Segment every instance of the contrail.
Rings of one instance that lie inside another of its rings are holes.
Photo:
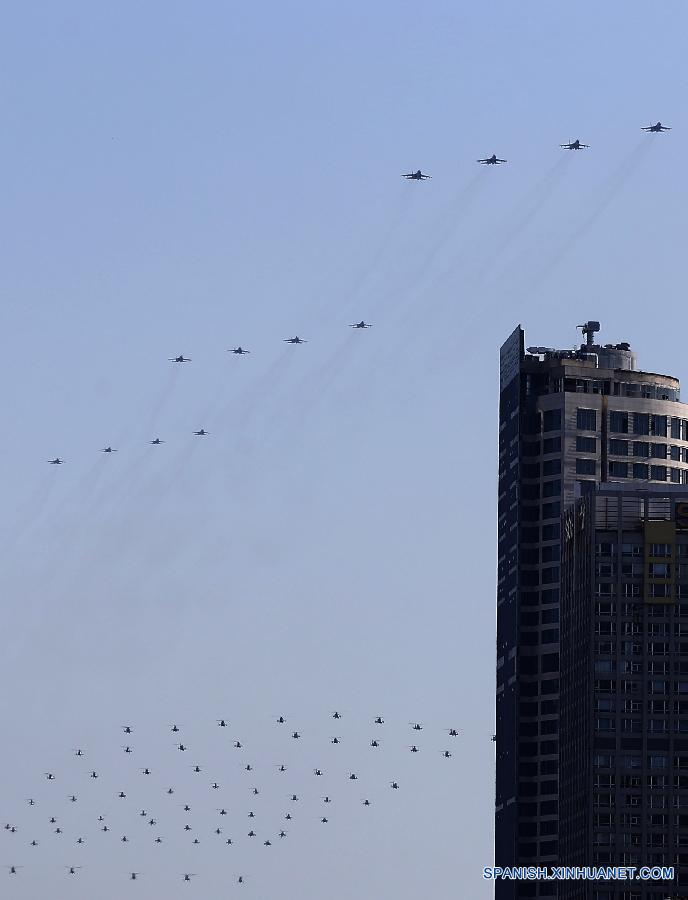
[[[651,141],[641,141],[623,158],[615,170],[603,183],[598,191],[597,200],[588,214],[569,236],[564,244],[557,250],[528,283],[528,290],[542,283],[563,259],[589,231],[620,193],[628,181],[637,170],[650,151]]]
[[[164,408],[167,404],[175,388],[179,372],[179,366],[175,364],[169,373],[160,392],[153,405],[148,425],[148,430],[152,433]]]

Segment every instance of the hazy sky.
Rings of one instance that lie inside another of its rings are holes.
[[[603,341],[630,341],[645,369],[685,376],[686,178],[684,131],[688,13],[684,2],[471,3],[113,3],[28,1],[6,8],[0,39],[2,204],[3,482],[0,539],[2,773],[0,817],[20,830],[0,833],[0,864],[25,866],[11,882],[12,900],[80,898],[243,896],[248,898],[489,897],[480,869],[493,861],[493,744],[498,346],[520,321],[528,344],[572,346],[578,323],[597,317]],[[262,803],[255,845],[245,836],[252,799],[239,759],[249,753]],[[292,790],[303,796],[286,840],[276,838]],[[190,803],[201,845],[191,846],[177,801]],[[378,713],[386,717],[382,748],[368,748]],[[639,128],[660,119],[674,128],[665,135],[644,135]],[[477,167],[475,159],[496,153],[509,161],[503,167]],[[399,177],[419,166],[434,177],[421,185]],[[303,737],[296,742],[273,719],[282,712]],[[574,155],[557,146],[578,137],[592,148]],[[122,753],[125,723],[136,726],[131,757]],[[179,722],[189,753],[175,751],[172,722]],[[156,830],[136,821],[139,806],[152,811]],[[236,841],[230,848],[210,831],[219,823]],[[100,835],[97,814],[107,813],[114,831]],[[51,834],[50,815],[65,821],[65,835]],[[281,342],[296,332],[310,342],[299,348]],[[375,327],[354,333],[347,325],[363,318]],[[194,361],[177,368],[166,360],[181,353]],[[226,354],[239,343],[251,356]],[[84,865],[72,878],[63,865]]]

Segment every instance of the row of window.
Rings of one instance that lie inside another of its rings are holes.
[[[665,437],[669,436],[675,439],[688,441],[688,420],[656,414],[609,410],[608,415],[608,428],[610,433],[619,434],[633,433],[639,435],[651,435]],[[594,409],[578,408],[576,422],[578,430],[597,431],[598,410]],[[552,410],[549,422],[559,421],[559,428],[561,423],[561,410]],[[544,426],[544,418],[549,414],[545,413],[543,417]]]
[[[595,711],[605,713],[614,713],[618,705],[620,711],[626,714],[643,713],[643,701],[639,699],[631,699],[617,700],[616,696],[598,696],[595,701]],[[653,699],[646,701],[647,710],[651,715],[656,714],[669,715],[671,709],[677,715],[688,715],[688,700],[676,700],[670,701]]]
[[[656,558],[668,558],[672,556],[674,545],[666,543],[651,543],[649,550],[649,556]],[[643,543],[625,542],[621,544],[621,555],[639,558],[643,557],[645,548]],[[611,542],[598,542],[596,546],[596,552],[598,556],[614,556],[618,554],[618,544]],[[688,544],[679,542],[676,546],[677,556],[688,559]]]
[[[664,482],[669,481],[675,484],[688,484],[688,469],[681,469],[664,465],[649,465],[645,463],[629,463],[611,459],[608,464],[608,474],[610,478],[631,478],[637,480],[650,480]],[[597,463],[596,459],[576,458],[576,474],[582,475],[593,476],[597,475]]]

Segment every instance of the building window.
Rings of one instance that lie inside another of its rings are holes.
[[[547,481],[543,483],[542,497],[548,497],[557,496],[561,494],[561,482],[558,478],[557,480]]]
[[[648,479],[649,473],[649,468],[647,464],[639,463],[633,463],[633,479]]]
[[[609,450],[610,454],[624,456],[628,456],[628,450],[629,444],[627,440],[614,439],[609,440]]]
[[[667,444],[651,444],[651,450],[650,454],[652,458],[667,459]]]
[[[671,578],[671,565],[668,563],[650,562],[648,565],[648,575],[652,578]]]
[[[595,453],[597,448],[597,440],[595,437],[583,436],[576,436],[576,452]]]
[[[650,435],[650,418],[648,414],[634,413],[633,430],[634,434],[645,435]]]
[[[543,439],[543,454],[548,454],[562,451],[561,450],[561,437],[555,437],[551,438],[547,438]]]
[[[651,434],[666,437],[667,435],[667,416],[657,415],[651,415]]]
[[[577,428],[582,430],[595,431],[596,429],[596,410],[590,409],[578,408],[577,413]]]
[[[609,475],[612,477],[619,477],[624,478],[628,477],[628,464],[617,461],[609,461]]]
[[[643,457],[647,458],[650,454],[650,446],[648,442],[633,442],[633,456]]]
[[[679,484],[681,483],[682,474],[680,469],[676,468],[670,468],[670,479],[672,483]]]
[[[555,544],[542,547],[542,562],[557,562],[560,558],[560,549],[559,544]]]
[[[628,413],[624,411],[609,411],[609,430],[613,433],[628,433]]]
[[[544,503],[542,507],[542,519],[559,518],[561,514],[560,501],[555,501],[557,502]]]
[[[670,450],[670,456],[673,461],[681,461],[681,447],[671,445]]]
[[[546,410],[543,415],[543,430],[546,432],[560,430],[561,426],[561,409],[555,409],[553,410]]]
[[[552,523],[554,524],[542,525],[542,540],[545,541],[551,540],[555,540],[559,539],[560,535],[560,523]]]
[[[654,466],[654,465],[650,467],[650,476],[651,480],[662,481],[666,481],[667,477],[667,466]]]
[[[596,475],[596,460],[590,459],[576,458],[576,473],[586,475]]]
[[[551,459],[543,462],[542,472],[543,476],[556,475],[560,474],[561,470],[561,459]]]

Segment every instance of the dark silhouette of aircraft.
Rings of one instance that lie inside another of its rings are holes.
[[[192,877],[195,877],[197,873],[184,873],[182,877],[184,881],[190,881]]]
[[[145,768],[141,770],[143,775],[150,775],[151,773],[151,771],[147,768]]]
[[[362,805],[366,806],[370,806],[371,805],[369,800],[368,799],[364,799],[362,802]]]
[[[300,733],[299,735],[298,731],[296,731],[292,733],[292,738],[295,739],[299,739],[300,737]]]
[[[129,754],[133,752],[131,747],[127,745],[128,746],[123,746],[122,748],[125,753]]]
[[[121,792],[118,794],[118,798],[122,799],[126,798],[126,794],[124,792]]]
[[[52,773],[46,772],[48,773],[44,773],[47,780],[55,780],[55,775]]]
[[[339,744],[340,742],[340,738],[336,736],[334,736],[333,738],[332,736],[331,743],[334,744]]]
[[[363,329],[371,327],[373,327],[369,324],[364,322],[364,320],[359,321],[361,322],[351,324],[350,327],[357,329]]]
[[[280,715],[276,720],[277,723],[279,724],[283,724],[287,721],[286,720],[283,716]]]
[[[326,817],[322,817],[321,819],[321,823],[325,824],[328,823],[328,819]]]
[[[130,875],[130,880],[136,880],[136,878],[142,873],[135,872],[131,872]]]
[[[410,180],[419,180],[417,181],[426,180],[432,177],[426,174],[424,174],[420,169],[411,173],[407,173],[402,176]]]
[[[284,339],[284,342],[287,342],[293,344],[299,344],[306,343],[307,341],[303,339],[301,339],[298,335],[296,336],[288,339]]]
[[[131,734],[133,730],[131,726],[127,725],[121,727],[126,734]]]
[[[282,838],[286,837],[286,832],[283,831],[283,830],[278,833],[278,835],[281,839]]]
[[[444,758],[451,758],[452,755],[450,751],[446,750],[442,751],[440,751],[442,754]]]
[[[372,740],[370,746],[373,747],[378,748],[380,745],[378,741],[376,740]]]
[[[242,745],[240,741],[235,741],[234,743],[234,747],[237,749],[241,749],[242,747]]]
[[[223,808],[216,808],[220,815],[225,816],[223,815],[227,815],[227,811]]]
[[[202,428],[201,429],[197,431],[193,431],[194,435],[200,436],[204,436],[210,434]]]
[[[74,875],[76,874],[76,870],[81,868],[81,866],[65,866],[65,867],[68,871],[69,874]]]
[[[444,730],[448,731],[449,736],[455,737],[458,736],[458,730],[454,728],[449,728],[451,729],[446,729]]]
[[[64,460],[63,460],[58,457],[55,458],[47,461],[49,464],[56,465],[64,464]]]
[[[179,356],[174,358],[168,358],[170,362],[171,361],[172,361],[176,363],[183,363],[187,362],[192,361],[190,358],[186,358],[182,355]]]
[[[111,446],[107,446],[106,448],[102,448],[100,452],[108,453],[117,452],[117,450],[112,448]]]
[[[384,724],[384,719],[381,717],[379,716],[375,718],[374,723],[377,724]]]
[[[77,802],[77,797],[74,795],[72,795],[68,797],[68,798],[70,802]]]
[[[90,773],[90,777],[93,779],[95,779],[99,777],[97,772],[95,770]]]
[[[417,731],[421,731],[423,726],[421,724],[417,723],[410,723],[412,726],[412,730]]]
[[[671,130],[671,128],[667,126],[662,125],[659,121],[653,125],[642,127],[641,131],[659,133],[665,131]]]
[[[188,749],[187,748],[183,743],[179,743],[176,748],[180,751],[185,751]]]
[[[219,719],[221,720],[216,720],[219,727],[227,727],[227,723],[225,719]]]
[[[79,748],[75,749],[74,750],[75,756],[80,757],[84,756],[84,755],[83,751]]]
[[[171,727],[171,731],[176,733],[177,732],[180,730],[178,726],[175,724],[169,727]]]
[[[411,753],[417,753],[420,751],[419,750],[416,745],[411,745],[409,748]]]
[[[17,874],[17,870],[23,867],[24,866],[7,865],[4,867],[8,868],[8,874],[12,875],[13,874]]]
[[[191,767],[195,773],[201,773],[201,767],[197,765],[196,765],[191,766]]]
[[[575,141],[559,145],[560,147],[565,149],[572,150],[586,149],[590,146],[582,143],[577,138]]]
[[[277,767],[279,772],[285,772],[287,771],[287,767],[283,764],[282,764]]]
[[[242,355],[249,354],[251,351],[243,349],[241,346],[228,350],[227,352],[231,352],[234,354],[238,355]]]
[[[493,154],[491,157],[477,160],[477,162],[487,165],[495,165],[508,162],[506,159],[501,159],[496,157],[496,154]]]
[[[163,443],[166,442],[158,438],[155,439],[150,441],[150,444],[154,445],[158,445]]]
[[[219,789],[220,785],[218,784],[220,783],[214,782],[210,786],[214,789]]]
[[[395,789],[399,789],[399,786],[397,782],[393,781],[390,783],[391,788],[397,790]]]

